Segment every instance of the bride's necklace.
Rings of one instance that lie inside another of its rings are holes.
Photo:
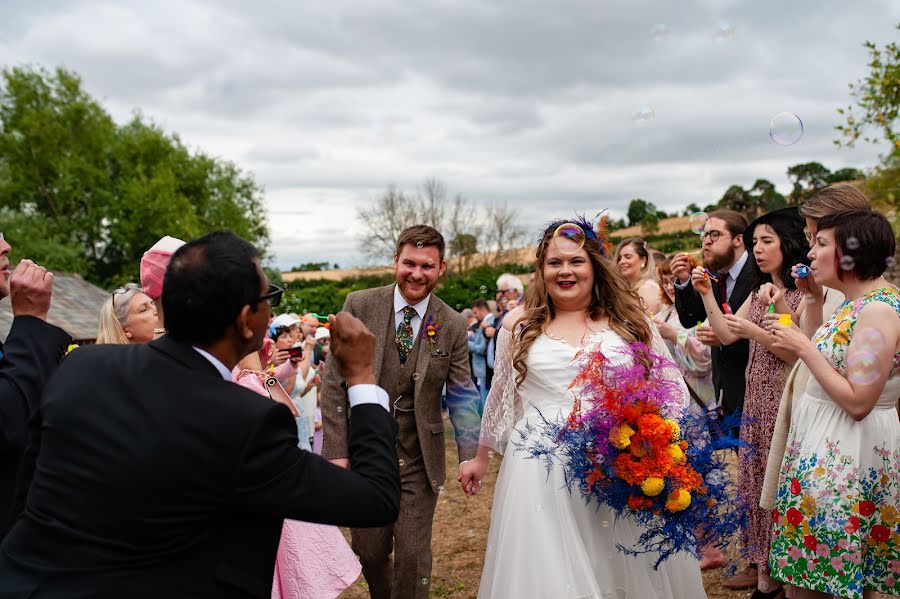
[[[595,330],[591,326],[591,322],[587,316],[585,316],[584,323],[584,328],[578,346],[583,346],[589,333],[592,334],[608,330],[608,326],[600,326],[600,328]],[[551,334],[548,327],[544,326],[544,334],[545,334],[552,339],[565,343],[570,343],[565,339]]]

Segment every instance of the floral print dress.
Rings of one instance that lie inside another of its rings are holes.
[[[771,576],[792,585],[842,597],[862,598],[864,589],[872,589],[888,595],[900,595],[900,463],[900,424],[896,408],[900,390],[900,355],[899,351],[894,357],[891,373],[873,411],[863,420],[856,422],[826,394],[814,377],[810,377],[805,392],[793,410],[787,448],[779,477],[770,560]],[[855,355],[853,364],[848,364],[847,353],[859,313],[869,302],[882,301],[892,305],[900,317],[900,293],[893,287],[872,291],[853,301],[846,301],[817,332],[813,339],[819,350],[840,374],[847,377],[848,369],[856,369],[855,376],[866,377],[865,362]]]

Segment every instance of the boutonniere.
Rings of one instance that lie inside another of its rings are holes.
[[[429,315],[423,323],[422,330],[422,337],[429,343],[432,356],[445,357],[449,355],[439,350],[436,346],[438,335],[442,327],[441,322],[433,315]]]

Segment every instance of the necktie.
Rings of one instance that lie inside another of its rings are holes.
[[[727,281],[729,276],[729,271],[724,271],[719,273],[719,277],[720,295],[722,303],[727,303],[728,301]]]
[[[412,321],[415,311],[411,306],[406,306],[403,310],[403,320],[398,326],[396,333],[396,343],[398,348],[401,364],[405,363],[411,351],[413,344],[413,334]]]

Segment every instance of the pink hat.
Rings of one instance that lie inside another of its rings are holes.
[[[151,299],[156,300],[162,295],[164,275],[172,254],[186,242],[169,236],[165,236],[144,253],[140,265],[140,280],[144,291]]]

